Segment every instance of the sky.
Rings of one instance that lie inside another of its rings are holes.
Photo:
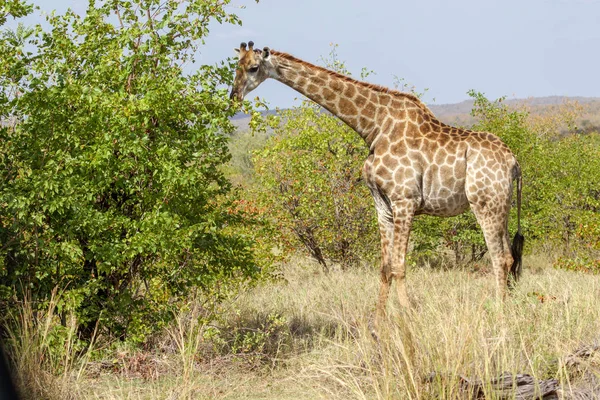
[[[399,0],[288,0],[233,0],[227,8],[243,20],[243,26],[214,24],[197,61],[203,64],[212,64],[234,55],[233,48],[251,40],[260,48],[267,46],[316,64],[330,52],[332,43],[338,44],[337,55],[357,77],[363,67],[376,72],[366,80],[386,86],[393,86],[395,75],[414,86],[419,93],[427,89],[424,99],[429,104],[455,103],[468,99],[467,91],[471,89],[485,93],[488,98],[522,98],[557,95],[574,96],[600,96],[600,0],[416,0],[411,2]],[[268,79],[248,97],[260,96],[272,107],[287,108],[298,103],[300,94],[276,81]],[[46,10],[64,11],[68,7],[85,14],[87,0],[29,0]]]

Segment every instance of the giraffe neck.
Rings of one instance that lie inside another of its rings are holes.
[[[409,116],[408,109],[424,109],[429,114],[431,113],[421,101],[412,95],[391,90],[375,85],[371,85],[298,59],[286,53],[272,51],[272,61],[276,72],[272,77],[292,88],[314,101],[338,117],[358,133],[366,142],[369,147],[380,133],[387,131],[387,127],[406,120]]]

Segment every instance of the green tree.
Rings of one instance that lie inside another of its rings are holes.
[[[5,34],[0,45],[0,116],[3,122],[0,132],[0,293],[2,300],[17,299],[26,291],[32,292],[35,301],[44,302],[57,285],[63,291],[61,310],[77,312],[83,333],[90,335],[98,322],[117,337],[139,340],[165,323],[180,300],[195,288],[216,294],[230,279],[248,279],[259,271],[248,238],[233,229],[248,222],[243,212],[231,202],[233,197],[221,167],[229,160],[226,134],[233,129],[229,121],[232,114],[224,84],[231,83],[231,64],[195,66],[196,72],[185,72],[184,67],[192,62],[213,21],[238,24],[240,19],[226,11],[229,0],[197,0],[91,1],[84,18],[68,10],[65,15],[48,15],[49,31],[38,26],[15,39],[15,35]]]
[[[27,15],[33,10],[33,6],[21,0],[3,0],[2,4],[0,4],[0,26],[4,25],[9,16],[15,18],[19,18]]]

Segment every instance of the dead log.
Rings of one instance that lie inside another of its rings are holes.
[[[484,400],[486,396],[499,399],[532,400],[551,400],[555,399],[576,400],[600,400],[600,343],[592,345],[584,346],[562,359],[562,363],[567,371],[571,384],[569,388],[560,387],[557,379],[536,380],[533,376],[525,374],[513,374],[506,372],[488,382],[483,381],[479,379],[460,376],[459,381],[460,389],[465,399]],[[433,372],[425,380],[430,383],[437,379],[448,379],[448,377]]]
[[[492,379],[488,384],[480,380],[461,377],[461,387],[468,397],[475,400],[485,399],[486,388],[490,397],[501,399],[530,400],[550,400],[559,399],[557,391],[559,387],[557,379],[537,380],[530,375],[524,374],[513,374],[506,372],[499,377]]]

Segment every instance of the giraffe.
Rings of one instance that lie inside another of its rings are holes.
[[[356,80],[299,59],[289,54],[264,48],[255,50],[253,42],[243,43],[235,50],[239,57],[236,74],[230,97],[237,102],[268,78],[272,78],[294,89],[317,103],[342,120],[362,137],[370,150],[361,174],[374,199],[381,239],[381,281],[377,306],[377,315],[384,315],[391,284],[395,279],[398,299],[402,307],[410,307],[406,289],[406,272],[405,259],[413,216],[424,214],[445,217],[461,214],[470,207],[482,229],[494,270],[497,297],[504,299],[511,284],[517,280],[521,271],[521,258],[524,238],[521,232],[520,219],[522,182],[520,166],[508,146],[492,133],[471,131],[450,126],[440,122],[416,96]],[[508,230],[508,218],[512,200],[513,184],[516,180],[518,229],[511,247]]]

